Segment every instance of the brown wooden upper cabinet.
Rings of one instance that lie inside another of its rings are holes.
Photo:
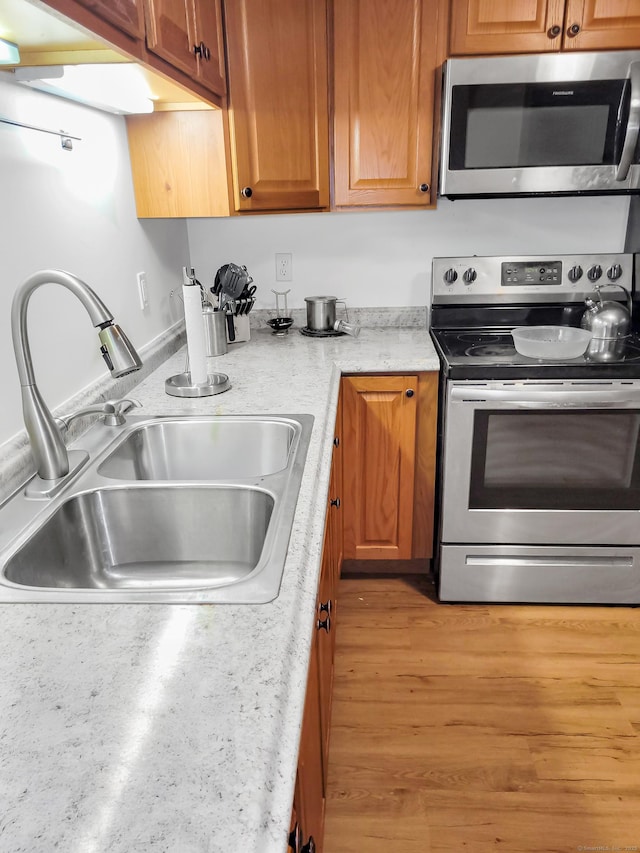
[[[329,207],[329,141],[328,122],[327,11],[325,0],[225,0],[225,18],[229,88],[229,126],[235,208],[240,211],[321,209]]]
[[[144,37],[144,23],[142,6],[139,0],[76,0],[79,4],[119,28],[132,37],[140,39]]]
[[[137,59],[143,60],[145,53],[145,27],[142,0],[42,0],[45,4],[100,38],[117,49]]]
[[[437,0],[336,0],[333,6],[334,59],[334,105],[335,206],[382,206],[427,207],[434,203],[432,143],[436,78],[439,12],[443,5]]]
[[[223,95],[226,89],[222,24],[220,0],[144,0],[147,48],[158,56],[216,93]]]
[[[452,0],[451,11],[450,48],[451,55],[496,54],[572,50],[632,49],[640,47],[640,3],[636,0]]]
[[[171,78],[203,99],[221,106],[226,92],[226,78],[224,60],[224,39],[221,0],[43,0],[46,4],[82,26],[118,49]]]

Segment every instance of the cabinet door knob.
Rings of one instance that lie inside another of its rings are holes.
[[[194,54],[202,59],[206,60],[210,60],[211,54],[210,49],[201,41],[199,45],[195,45],[193,49]]]
[[[406,397],[410,398],[414,396],[414,391],[411,389],[407,389],[405,393],[406,393]]]
[[[567,35],[570,37],[575,37],[580,31],[580,25],[576,23],[575,23],[569,27],[567,31]]]
[[[328,634],[331,626],[331,620],[329,614],[323,619],[317,619],[317,629],[319,630],[324,629]]]
[[[297,822],[294,827],[289,836],[288,841],[289,849],[290,853],[300,853],[300,845],[302,840],[301,835],[301,831]]]
[[[308,841],[301,849],[301,853],[316,853],[316,845],[312,835]]]
[[[334,437],[333,443],[336,448],[339,446],[340,442],[340,440],[338,436]]]
[[[429,192],[430,187],[428,183],[421,183],[419,187],[419,191],[422,193],[426,193]]]
[[[333,499],[330,500],[330,506],[337,507],[335,508],[340,508],[341,504],[340,497]]]
[[[320,602],[318,606],[318,612],[320,616],[323,613],[331,614],[332,604],[331,599],[326,602]]]
[[[251,187],[247,186],[247,187],[242,188],[241,193],[242,196],[247,199],[252,197],[253,193],[253,191]]]
[[[552,39],[556,38],[560,35],[561,31],[561,27],[558,25],[554,25],[549,29],[547,34],[550,39]]]

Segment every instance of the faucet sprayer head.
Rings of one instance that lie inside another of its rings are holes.
[[[108,322],[99,326],[100,349],[109,370],[114,377],[118,378],[140,369],[142,365],[141,360],[132,344],[118,325]]]

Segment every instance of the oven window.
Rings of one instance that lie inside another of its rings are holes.
[[[640,413],[627,410],[564,412],[511,412],[483,410],[475,413],[474,422],[470,492],[470,509],[561,509],[565,510],[640,509]]]

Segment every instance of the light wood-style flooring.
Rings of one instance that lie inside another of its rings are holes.
[[[342,578],[338,596],[337,634],[324,853],[480,853],[499,850],[509,853],[572,853],[576,851],[640,851],[640,608],[477,605],[440,605],[428,580],[414,577]]]

